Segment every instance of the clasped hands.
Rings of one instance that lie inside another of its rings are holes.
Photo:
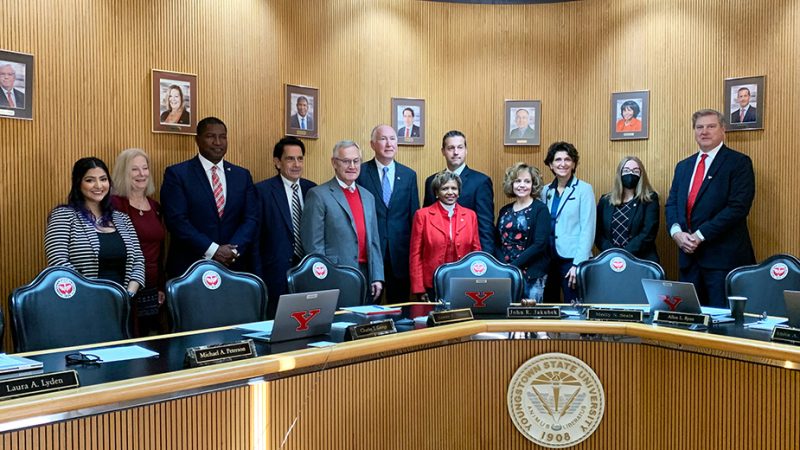
[[[695,251],[702,241],[697,235],[696,233],[690,233],[681,231],[674,234],[673,238],[676,243],[683,252],[687,254],[691,254],[695,252]]]
[[[229,266],[235,262],[239,255],[239,253],[237,250],[237,245],[233,244],[223,244],[225,245],[220,245],[213,256],[213,259],[221,263],[226,266]]]

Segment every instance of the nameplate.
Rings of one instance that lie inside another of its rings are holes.
[[[590,307],[587,311],[587,319],[597,321],[610,321],[633,322],[643,322],[643,311],[641,310],[613,309],[615,308],[602,308]]]
[[[77,373],[74,369],[65,371],[31,375],[7,379],[0,381],[0,400],[34,395],[67,389],[76,388],[80,386]]]
[[[471,309],[467,308],[465,309],[442,311],[434,311],[430,312],[427,322],[427,326],[435,326],[472,320],[474,319]]]
[[[193,347],[186,350],[185,365],[192,367],[198,367],[250,358],[254,358],[256,354],[253,340],[249,339],[244,341],[204,346]]]
[[[700,325],[708,327],[710,323],[710,316],[706,314],[699,314],[679,312],[669,311],[656,311],[654,318],[653,323],[659,323],[690,326],[693,325]]]
[[[346,340],[355,340],[397,333],[394,321],[390,319],[376,321],[366,324],[352,325],[347,328]]]
[[[556,306],[536,306],[532,307],[507,307],[507,318],[543,319],[561,319],[561,314],[560,307]]]
[[[771,337],[771,340],[774,341],[796,345],[800,345],[800,329],[796,328],[786,327],[780,327],[776,326],[773,330]]]
[[[306,136],[308,133],[307,131],[303,130],[295,130],[296,135],[302,136]]]

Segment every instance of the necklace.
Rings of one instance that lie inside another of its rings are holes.
[[[133,198],[129,198],[129,202],[130,206],[131,206],[138,211],[139,216],[143,216],[144,214],[144,209],[148,209],[146,205],[144,208],[134,205]],[[144,204],[149,206],[149,202],[145,199]]]

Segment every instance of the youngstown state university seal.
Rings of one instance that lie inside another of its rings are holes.
[[[539,445],[550,448],[563,448],[575,445],[589,437],[598,427],[603,416],[605,401],[603,387],[594,371],[582,361],[570,355],[559,353],[549,353],[537,356],[524,363],[515,373],[510,382],[507,397],[508,410],[515,426],[525,437]]]

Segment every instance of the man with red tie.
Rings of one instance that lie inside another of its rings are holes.
[[[0,62],[0,107],[5,108],[25,109],[25,97],[22,92],[15,88],[16,78],[16,72],[14,66],[9,63]]]
[[[694,283],[701,303],[708,306],[727,307],[725,295],[725,277],[732,268],[756,263],[747,225],[747,219],[755,193],[755,178],[751,158],[727,147],[723,142],[725,136],[724,119],[721,113],[710,108],[694,112],[692,117],[695,139],[699,146],[699,152],[677,163],[665,211],[670,234],[680,249],[679,258],[680,280]]]
[[[420,127],[414,124],[415,116],[414,109],[407,107],[402,111],[404,126],[399,129],[397,133],[401,138],[411,138],[420,137]]]

